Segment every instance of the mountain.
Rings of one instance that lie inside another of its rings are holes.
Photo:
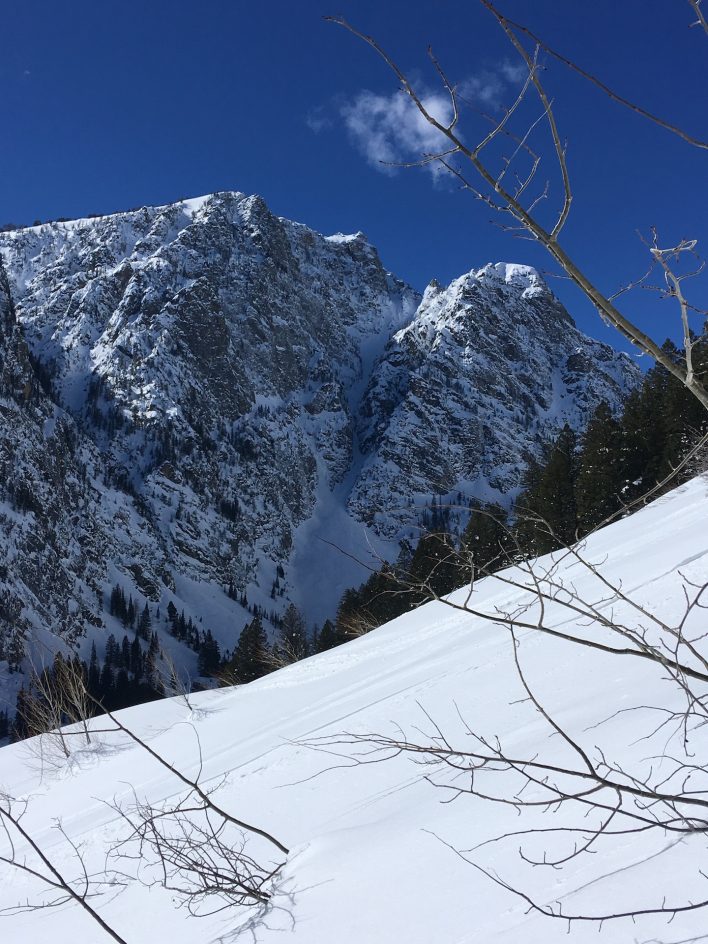
[[[394,334],[372,376],[362,406],[358,429],[359,439],[367,460],[349,500],[350,509],[385,533],[397,535],[402,522],[412,514],[401,512],[410,496],[427,503],[432,494],[453,495],[459,490],[486,500],[498,500],[515,494],[528,456],[538,456],[539,445],[567,422],[575,429],[582,428],[601,399],[617,406],[639,376],[628,358],[582,334],[534,268],[501,263],[462,275],[446,288],[431,282],[411,322]]]
[[[79,641],[84,657],[95,640],[101,657],[108,635],[125,631],[108,607],[111,587],[118,584],[143,607],[179,662],[195,673],[197,656],[166,635],[168,603],[230,649],[248,617],[243,602],[277,613],[292,599],[312,621],[331,615],[343,590],[367,575],[359,561],[396,556],[401,539],[415,537],[432,495],[512,499],[528,459],[564,421],[580,426],[603,397],[615,408],[641,375],[630,359],[581,334],[535,270],[523,266],[490,265],[455,280],[447,289],[431,283],[423,298],[388,272],[363,234],[326,236],[272,214],[261,198],[230,192],[102,217],[50,223],[0,234],[0,254],[7,276],[3,298],[12,354],[12,398],[2,400],[13,419],[3,434],[8,472],[28,485],[6,514],[3,541],[9,556],[35,562],[34,584],[13,567],[2,579],[6,615],[0,617],[1,637],[43,633]],[[31,391],[31,406],[22,405],[22,384]]]
[[[121,720],[184,773],[202,770],[203,782],[229,813],[270,831],[290,849],[282,872],[272,884],[273,898],[264,908],[217,912],[211,899],[210,917],[190,918],[171,892],[130,880],[88,900],[130,944],[156,940],[274,944],[284,938],[309,944],[388,944],[393,943],[575,944],[697,940],[705,933],[705,909],[668,916],[649,914],[630,920],[570,924],[545,918],[455,853],[532,895],[542,905],[559,903],[565,912],[592,914],[705,899],[703,831],[682,838],[645,828],[660,807],[639,801],[636,829],[616,814],[586,855],[571,856],[574,839],[562,830],[580,826],[586,839],[595,817],[577,780],[570,789],[581,797],[578,807],[516,808],[432,785],[466,788],[466,777],[402,753],[366,754],[371,745],[352,742],[352,736],[378,734],[428,743],[436,724],[459,750],[483,748],[465,731],[467,723],[518,756],[559,764],[578,762],[574,753],[525,695],[514,664],[514,651],[541,704],[609,775],[620,765],[628,782],[648,776],[672,790],[670,757],[689,757],[691,773],[683,788],[704,797],[706,750],[701,717],[687,746],[682,723],[674,729],[646,705],[678,710],[690,729],[682,680],[673,687],[662,665],[575,645],[532,629],[519,629],[516,649],[503,625],[432,602],[352,642],[243,686],[138,706],[121,713]],[[70,759],[39,764],[40,746],[35,739],[2,748],[2,781],[5,792],[28,801],[22,825],[67,878],[82,872],[68,839],[80,846],[88,874],[97,877],[106,869],[106,854],[130,828],[111,805],[176,803],[184,788],[140,746],[115,733],[95,733],[92,745],[76,746]],[[707,481],[698,478],[586,540],[583,559],[600,566],[605,584],[565,552],[540,560],[536,573],[548,571],[556,586],[571,587],[618,626],[647,628],[647,612],[674,627],[685,609],[684,589],[704,584],[708,536],[696,523],[708,512]],[[56,944],[109,940],[74,902],[57,909],[3,911],[3,940],[10,944],[49,939]],[[506,570],[476,583],[473,609],[482,613],[522,612],[530,595],[507,581],[529,581],[527,571]],[[556,601],[549,602],[544,617],[547,626],[616,644],[617,636]],[[0,909],[41,899],[41,886],[30,877],[5,867]],[[512,774],[479,772],[476,787],[485,794]],[[528,858],[569,858],[562,867],[534,866],[519,855],[520,846]],[[703,637],[702,616],[695,610],[681,632]],[[267,862],[271,852],[252,838],[245,850]],[[498,841],[505,832],[530,828],[546,832]],[[612,812],[619,798],[609,790],[596,797]],[[620,585],[635,603],[609,595],[607,584]],[[131,860],[109,860],[117,869],[135,873]],[[688,822],[672,807],[677,822],[699,826],[695,812]],[[529,802],[543,794],[540,785],[526,792]],[[153,874],[145,856],[142,875],[147,882]],[[466,589],[451,596],[461,605]]]

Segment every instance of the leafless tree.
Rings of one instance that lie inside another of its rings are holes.
[[[620,837],[642,837],[651,830],[671,839],[704,840],[702,856],[695,860],[695,874],[704,875],[708,831],[708,777],[702,731],[708,721],[708,649],[704,623],[708,602],[708,581],[682,580],[684,603],[681,612],[669,620],[613,579],[607,560],[597,560],[582,541],[539,559],[525,558],[510,528],[493,564],[473,571],[467,590],[446,597],[436,593],[434,577],[422,581],[399,573],[395,592],[425,593],[445,606],[497,627],[510,641],[511,657],[521,697],[542,720],[549,738],[560,738],[565,747],[561,757],[513,750],[495,733],[493,720],[485,730],[459,714],[456,734],[447,733],[424,709],[426,731],[409,736],[403,731],[347,734],[308,741],[310,746],[343,756],[346,764],[372,764],[404,755],[427,767],[427,779],[444,792],[446,801],[466,797],[511,808],[521,815],[521,825],[465,851],[452,847],[470,864],[544,915],[569,921],[598,922],[656,914],[671,916],[708,907],[708,893],[698,900],[652,902],[645,906],[585,913],[535,900],[517,881],[505,878],[481,864],[474,855],[491,843],[519,843],[522,862],[532,867],[556,871],[574,860],[600,852]],[[646,703],[618,708],[616,715],[607,718],[601,705],[592,728],[578,732],[556,718],[524,667],[524,647],[536,634],[616,659],[639,660],[650,669]],[[628,711],[637,716],[632,738],[655,746],[661,738],[661,757],[634,756],[626,743],[627,758],[599,733]],[[486,604],[478,580],[508,588],[513,605]],[[542,826],[537,819],[539,811],[560,819],[563,825]],[[469,568],[467,556],[452,553],[446,563]],[[695,844],[686,853],[695,856]],[[537,522],[550,531],[548,522]]]
[[[267,887],[283,865],[279,861],[271,868],[265,868],[248,853],[248,835],[220,813],[216,814],[210,801],[214,790],[204,790],[207,800],[189,790],[179,801],[155,805],[139,799],[135,793],[130,807],[114,802],[113,807],[129,827],[129,833],[112,848],[110,856],[120,866],[134,862],[142,883],[148,886],[159,885],[172,892],[193,916],[203,916],[241,905],[266,904],[272,896]]]
[[[20,718],[30,736],[43,735],[34,743],[44,759],[69,757],[77,737],[87,745],[91,745],[91,734],[88,720],[95,711],[87,691],[81,666],[58,653],[54,657],[52,666],[32,667],[29,688],[21,703]],[[73,730],[65,729],[66,725],[74,725]]]
[[[613,578],[612,560],[595,559],[583,540],[537,560],[526,558],[510,529],[492,568],[478,568],[473,556],[454,562],[467,570],[467,593],[443,596],[435,590],[434,574],[423,580],[399,573],[391,592],[420,594],[498,627],[509,638],[512,663],[522,697],[563,749],[560,755],[527,754],[507,747],[496,734],[460,716],[457,733],[446,732],[428,715],[426,733],[346,735],[316,743],[359,763],[375,763],[403,754],[429,766],[428,778],[453,799],[465,796],[511,808],[523,816],[519,827],[482,843],[521,843],[520,859],[533,868],[556,870],[581,857],[592,855],[619,836],[638,837],[652,831],[674,840],[691,839],[700,851],[693,871],[704,878],[708,869],[708,760],[702,738],[708,715],[708,640],[704,627],[708,598],[708,581],[683,575],[678,592],[684,596],[681,612],[669,618]],[[708,142],[623,96],[591,72],[559,53],[529,28],[504,16],[492,0],[480,0],[524,64],[527,77],[515,99],[479,138],[465,121],[467,104],[431,49],[427,50],[437,76],[449,98],[451,119],[444,121],[430,112],[424,96],[377,41],[339,17],[328,18],[371,46],[387,65],[421,117],[440,134],[441,148],[404,166],[439,165],[473,196],[511,222],[503,226],[516,235],[523,233],[543,246],[560,269],[594,305],[603,319],[673,376],[708,410],[708,391],[694,364],[695,337],[692,320],[705,318],[705,307],[692,304],[683,286],[686,279],[703,271],[693,238],[664,247],[655,231],[647,241],[648,272],[611,295],[599,290],[561,240],[574,200],[566,146],[545,81],[543,58],[573,71],[611,100],[694,148],[708,151]],[[540,635],[615,659],[639,661],[649,669],[646,700],[608,718],[600,705],[593,730],[577,732],[556,718],[524,662],[524,642]],[[644,915],[675,915],[708,907],[708,895],[585,912],[539,901],[516,881],[499,876],[476,859],[481,847],[464,851],[455,846],[453,851],[539,913],[562,920],[599,923]],[[621,296],[636,286],[652,288],[676,303],[685,347],[679,362],[619,307]],[[627,710],[635,712],[637,738],[658,749],[658,758],[635,757],[626,743],[626,756],[611,756],[596,733]],[[641,504],[668,486],[682,468],[691,468],[705,452],[708,436],[701,438],[668,477],[632,504]],[[486,577],[510,589],[510,606],[480,604],[479,577]],[[550,183],[540,175],[550,157],[561,194],[559,206],[549,212]],[[708,31],[700,0],[688,0],[699,28]],[[561,825],[542,826],[535,816],[540,810],[561,817]],[[600,528],[631,509],[625,506],[601,523]],[[537,516],[535,526],[551,534],[550,524]],[[661,284],[652,285],[652,273],[659,273]]]
[[[16,800],[4,793],[0,793],[0,862],[35,878],[45,890],[50,890],[54,897],[33,902],[27,901],[7,910],[3,913],[57,907],[73,901],[80,906],[105,933],[119,944],[126,944],[125,940],[101,915],[91,903],[91,899],[109,890],[114,890],[120,881],[103,873],[92,875],[87,872],[81,848],[68,836],[59,820],[55,825],[72,851],[79,868],[79,878],[68,878],[42,849],[23,822],[28,806],[28,799]]]
[[[124,723],[119,714],[105,710],[88,692],[81,665],[61,658],[58,671],[37,673],[35,697],[27,711],[39,744],[49,739],[52,753],[70,759],[73,739],[79,737],[88,745],[93,745],[95,732],[122,735],[157,762],[180,788],[176,798],[156,805],[134,793],[131,804],[113,801],[110,806],[129,830],[110,848],[107,859],[116,865],[89,876],[81,849],[58,822],[56,826],[72,849],[81,871],[79,880],[68,880],[42,851],[22,822],[29,800],[18,801],[0,793],[0,861],[37,878],[45,887],[62,893],[49,902],[53,905],[73,900],[80,904],[115,941],[123,941],[89,902],[90,897],[136,880],[148,885],[159,884],[176,895],[193,915],[209,914],[239,905],[263,905],[270,900],[269,885],[281,868],[289,849],[268,831],[232,815],[215,801],[215,794],[221,784],[207,786],[202,783],[202,758],[198,735],[199,767],[196,776],[189,776],[167,760],[149,742]],[[250,847],[257,842],[259,857],[269,846],[277,850],[277,860],[265,867],[255,859]],[[48,907],[46,901],[18,905],[16,910]],[[40,862],[36,867],[28,861],[25,850],[26,845]],[[193,710],[186,692],[181,694],[191,714]],[[65,720],[76,722],[73,727],[60,727]],[[91,722],[89,717],[103,711]],[[15,837],[24,841],[20,848]]]

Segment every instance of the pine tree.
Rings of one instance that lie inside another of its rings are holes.
[[[105,665],[113,667],[118,664],[120,651],[115,637],[112,632],[107,638],[105,652]]]
[[[124,635],[122,640],[120,652],[120,668],[128,670],[131,664],[130,642],[127,635]]]
[[[100,684],[100,672],[95,641],[92,645],[89,665],[88,670],[88,680],[87,684],[89,693],[94,697],[98,697]]]
[[[152,627],[150,612],[147,602],[146,602],[140,616],[137,626],[137,634],[146,641],[149,641]]]
[[[422,536],[412,557],[409,576],[413,584],[420,584],[423,589],[419,592],[415,591],[411,599],[417,604],[425,602],[429,599],[431,594],[442,596],[455,589],[459,582],[459,559],[451,537],[446,531],[437,531]],[[442,524],[442,519],[438,517],[438,521]]]
[[[143,657],[140,642],[136,634],[130,646],[130,658],[129,662],[130,670],[135,680],[139,681],[143,674]]]
[[[321,630],[317,632],[313,640],[313,651],[317,653],[326,651],[338,645],[343,641],[337,633],[334,625],[331,620],[327,619],[323,625]]]
[[[292,602],[287,608],[284,614],[279,629],[277,646],[287,661],[297,661],[309,655],[309,649],[306,626],[301,614]]]
[[[259,617],[255,616],[251,622],[246,625],[241,633],[236,647],[228,667],[239,683],[246,683],[254,680],[270,672],[268,642],[266,634]]]
[[[221,655],[219,647],[210,630],[207,629],[202,638],[199,644],[198,655],[198,671],[200,676],[209,677],[213,677],[218,672],[221,662]]]
[[[620,426],[607,403],[603,400],[598,406],[590,420],[582,437],[575,490],[579,534],[586,534],[619,508],[623,480],[621,466],[621,433]]]
[[[29,716],[31,696],[23,686],[19,690],[16,697],[15,716],[12,733],[13,740],[18,740],[28,736],[28,729],[26,720]]]
[[[170,632],[174,635],[176,635],[175,625],[178,618],[178,612],[175,605],[174,605],[173,601],[169,601],[167,607],[167,618],[170,625]]]
[[[114,681],[113,671],[107,659],[101,669],[99,687],[99,700],[108,707],[113,703]]]
[[[507,522],[507,512],[498,504],[491,503],[482,507],[473,507],[470,518],[461,538],[459,575],[457,582],[461,585],[507,565],[509,561],[509,554],[513,553],[513,544]]]
[[[545,463],[539,468],[532,469],[531,485],[520,495],[516,505],[517,519],[516,531],[522,550],[532,555],[544,554],[558,547],[571,544],[575,541],[578,523],[575,500],[575,481],[577,472],[576,435],[567,423],[550,447]]]

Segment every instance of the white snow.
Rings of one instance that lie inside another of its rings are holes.
[[[349,234],[337,233],[324,237],[327,242],[338,244],[343,244],[360,241],[362,242],[366,240],[365,234],[359,230],[356,234]]]
[[[429,604],[356,641],[240,688],[203,693],[193,699],[194,712],[179,698],[123,711],[122,719],[179,768],[194,774],[199,761],[198,737],[204,762],[203,781],[230,812],[274,832],[291,850],[266,911],[228,911],[208,918],[189,918],[161,888],[149,892],[134,881],[118,893],[91,901],[130,944],[244,941],[272,944],[287,939],[309,944],[550,944],[557,942],[677,942],[705,932],[706,915],[679,914],[671,925],[656,916],[598,926],[551,921],[527,910],[526,904],[495,884],[455,853],[525,825],[558,826],[567,821],[551,812],[518,818],[512,809],[463,796],[452,801],[425,778],[441,779],[433,767],[416,765],[406,756],[364,766],[313,748],[317,738],[402,730],[412,738],[427,740],[433,718],[456,745],[468,746],[462,718],[521,756],[567,757],[565,746],[523,696],[513,665],[510,640],[505,628],[439,604]],[[137,747],[114,735],[101,734],[99,747],[75,752],[70,764],[41,765],[36,740],[1,749],[0,788],[29,802],[24,824],[44,851],[69,875],[79,869],[55,822],[81,847],[89,871],[102,868],[107,848],[125,829],[106,802],[130,799],[131,789],[155,803],[179,795],[178,783]],[[561,901],[567,910],[609,910],[705,896],[705,842],[701,836],[677,844],[655,833],[609,837],[592,854],[560,870],[525,867],[518,855],[520,839],[486,845],[470,855],[475,862],[526,889],[542,903]],[[667,743],[638,742],[648,720],[640,713],[620,714],[601,728],[589,728],[621,708],[650,703],[671,704],[671,691],[652,666],[639,659],[612,657],[531,631],[520,632],[520,661],[541,702],[592,752],[600,744],[609,759],[638,764]],[[698,479],[589,539],[583,553],[638,602],[670,622],[682,611],[682,582],[706,579],[708,484]],[[54,909],[2,915],[3,944],[100,942],[108,939],[75,904]],[[493,576],[478,584],[472,601],[477,610],[503,611],[524,600],[524,593]],[[42,892],[27,875],[3,867],[0,906],[7,909]],[[596,602],[608,595],[587,570],[567,558],[559,564],[559,577]],[[554,604],[546,614],[547,623],[580,633],[595,633]],[[620,602],[613,607],[615,618],[633,619],[632,610]],[[558,849],[559,839],[545,835],[532,846]],[[706,762],[705,740],[698,740],[696,764]]]

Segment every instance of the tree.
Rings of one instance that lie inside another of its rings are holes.
[[[284,613],[278,631],[278,638],[273,653],[276,664],[281,665],[291,664],[304,658],[308,655],[310,649],[306,626],[302,615],[295,605],[290,603]]]
[[[571,543],[575,540],[578,524],[575,495],[575,483],[577,472],[576,435],[567,423],[550,447],[545,464],[535,472],[535,480],[518,499],[516,506],[519,522],[517,530],[522,547],[535,555],[543,554],[561,545]]]
[[[431,50],[429,54],[450,104],[450,120],[438,119],[426,106],[426,101],[379,43],[339,17],[325,17],[369,44],[386,63],[424,121],[445,140],[438,152],[424,154],[416,164],[420,166],[435,162],[477,198],[498,213],[513,219],[512,228],[522,228],[544,247],[557,265],[591,302],[603,318],[623,336],[679,380],[702,405],[708,410],[708,391],[694,369],[693,350],[695,342],[690,325],[691,307],[684,296],[682,282],[693,273],[680,273],[671,268],[695,253],[695,240],[685,239],[665,249],[660,246],[655,232],[648,247],[652,268],[665,279],[665,295],[678,303],[684,339],[685,357],[679,364],[642,327],[620,311],[613,298],[602,292],[560,241],[570,215],[573,195],[566,149],[538,59],[541,51],[582,75],[616,101],[695,147],[708,150],[708,145],[613,92],[608,86],[561,55],[526,27],[505,17],[491,0],[479,0],[502,29],[529,76],[515,102],[485,134],[476,146],[465,141],[462,118],[463,110],[459,89],[450,81]],[[563,196],[547,222],[543,215],[548,186],[536,187],[543,157],[553,161]],[[536,119],[517,132],[511,126],[516,115],[522,123],[528,118],[522,107],[529,95],[534,95],[542,111],[548,146],[541,152],[532,148],[528,142],[534,131],[541,135],[541,123]],[[698,12],[701,0],[689,0]],[[473,173],[479,179],[472,183],[466,173]],[[705,27],[703,15],[699,12],[699,22]]]
[[[221,656],[219,647],[210,630],[207,629],[204,634],[199,644],[198,655],[198,667],[199,675],[206,677],[211,677],[217,674],[221,661]]]
[[[152,622],[149,607],[146,601],[138,622],[136,633],[147,642],[149,642],[152,628]]]
[[[621,450],[621,429],[608,404],[603,400],[597,407],[584,432],[577,462],[577,473],[574,492],[578,526],[580,534],[586,534],[615,512],[620,505],[620,498],[622,487]]]
[[[436,597],[448,593],[456,587],[459,579],[456,550],[451,536],[446,530],[436,530],[421,536],[410,563],[409,571],[411,582],[425,584]],[[424,602],[428,596],[413,601],[417,604]]]
[[[463,532],[460,543],[456,585],[466,584],[471,585],[480,577],[493,573],[508,563],[515,550],[515,543],[512,539],[506,510],[496,503],[484,505],[474,501],[468,523]]]
[[[326,651],[339,645],[342,641],[337,634],[335,626],[331,620],[327,619],[320,630],[315,633],[313,641],[313,649],[315,653],[320,653]]]
[[[247,683],[263,676],[271,670],[269,659],[270,655],[267,636],[261,622],[260,617],[255,616],[252,621],[245,626],[240,635],[238,642],[228,666],[228,672],[241,684]]]

